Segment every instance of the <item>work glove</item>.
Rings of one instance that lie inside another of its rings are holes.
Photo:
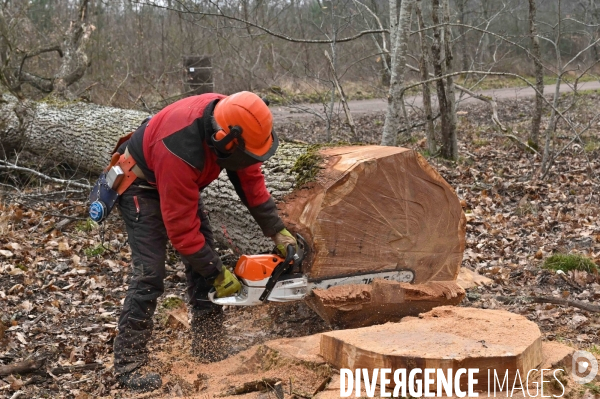
[[[231,296],[235,294],[241,290],[241,284],[235,275],[229,271],[230,270],[223,266],[219,275],[214,279],[213,286],[215,289],[217,297],[220,298]]]
[[[271,238],[275,243],[277,251],[284,257],[288,256],[287,255],[287,249],[288,245],[293,245],[296,251],[298,249],[296,240],[293,236],[288,230],[284,228]]]

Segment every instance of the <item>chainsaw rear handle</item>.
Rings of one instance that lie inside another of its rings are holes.
[[[292,261],[294,256],[296,252],[295,246],[292,244],[288,244],[286,254],[286,262],[288,258],[290,253],[292,253]]]
[[[280,276],[289,270],[290,266],[292,266],[292,263],[296,257],[296,250],[294,245],[290,244],[287,247],[287,253],[284,261],[275,267],[265,287],[265,289],[259,298],[260,301],[264,302],[268,297],[272,291]]]

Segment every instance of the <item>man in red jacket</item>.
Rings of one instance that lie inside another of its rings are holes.
[[[138,391],[149,391],[160,387],[162,382],[159,373],[142,373],[139,368],[148,361],[147,343],[151,335],[153,324],[152,319],[157,303],[157,299],[164,291],[166,245],[168,239],[180,254],[186,267],[189,298],[197,326],[219,330],[223,318],[221,309],[207,300],[208,291],[214,287],[219,297],[232,295],[241,288],[235,276],[224,267],[214,247],[214,241],[208,218],[201,201],[201,191],[219,176],[224,168],[238,195],[266,236],[271,237],[282,254],[289,244],[296,245],[295,238],[285,229],[274,202],[266,188],[260,165],[274,154],[278,145],[278,138],[272,130],[272,114],[263,100],[253,93],[241,92],[227,97],[213,93],[186,98],[170,105],[142,124],[118,151],[136,160],[136,166],[133,170],[138,179],[119,197],[119,208],[126,225],[133,266],[129,286],[119,321],[118,334],[114,342],[115,372],[119,381],[127,388]],[[210,357],[206,360],[217,360],[222,356]]]

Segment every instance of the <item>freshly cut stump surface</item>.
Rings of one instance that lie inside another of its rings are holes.
[[[408,373],[414,368],[436,368],[456,370],[460,368],[478,368],[476,390],[483,391],[487,389],[487,370],[496,370],[502,377],[508,369],[509,381],[514,381],[517,369],[521,376],[542,363],[542,337],[538,326],[522,316],[501,310],[488,310],[445,306],[436,308],[418,317],[408,317],[399,322],[357,329],[328,332],[321,335],[320,353],[327,362],[338,368],[359,369],[389,368],[393,369],[406,368]],[[461,378],[461,389],[467,389],[467,377]]]

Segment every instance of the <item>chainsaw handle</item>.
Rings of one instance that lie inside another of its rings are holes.
[[[297,249],[293,244],[289,244],[286,248],[287,252],[284,261],[275,267],[266,285],[264,290],[259,299],[260,301],[265,302],[283,273],[291,272],[296,265],[301,273],[301,265],[305,255],[306,243],[302,236],[297,233]]]
[[[290,263],[296,253],[296,249],[294,245],[292,244],[288,244],[286,251],[285,263]],[[291,256],[290,258],[290,254],[292,254]]]
[[[287,247],[287,253],[284,261],[275,267],[266,285],[264,290],[259,299],[263,302],[267,299],[272,290],[282,274],[287,271],[289,267],[294,259],[296,253],[294,245],[290,244]]]

